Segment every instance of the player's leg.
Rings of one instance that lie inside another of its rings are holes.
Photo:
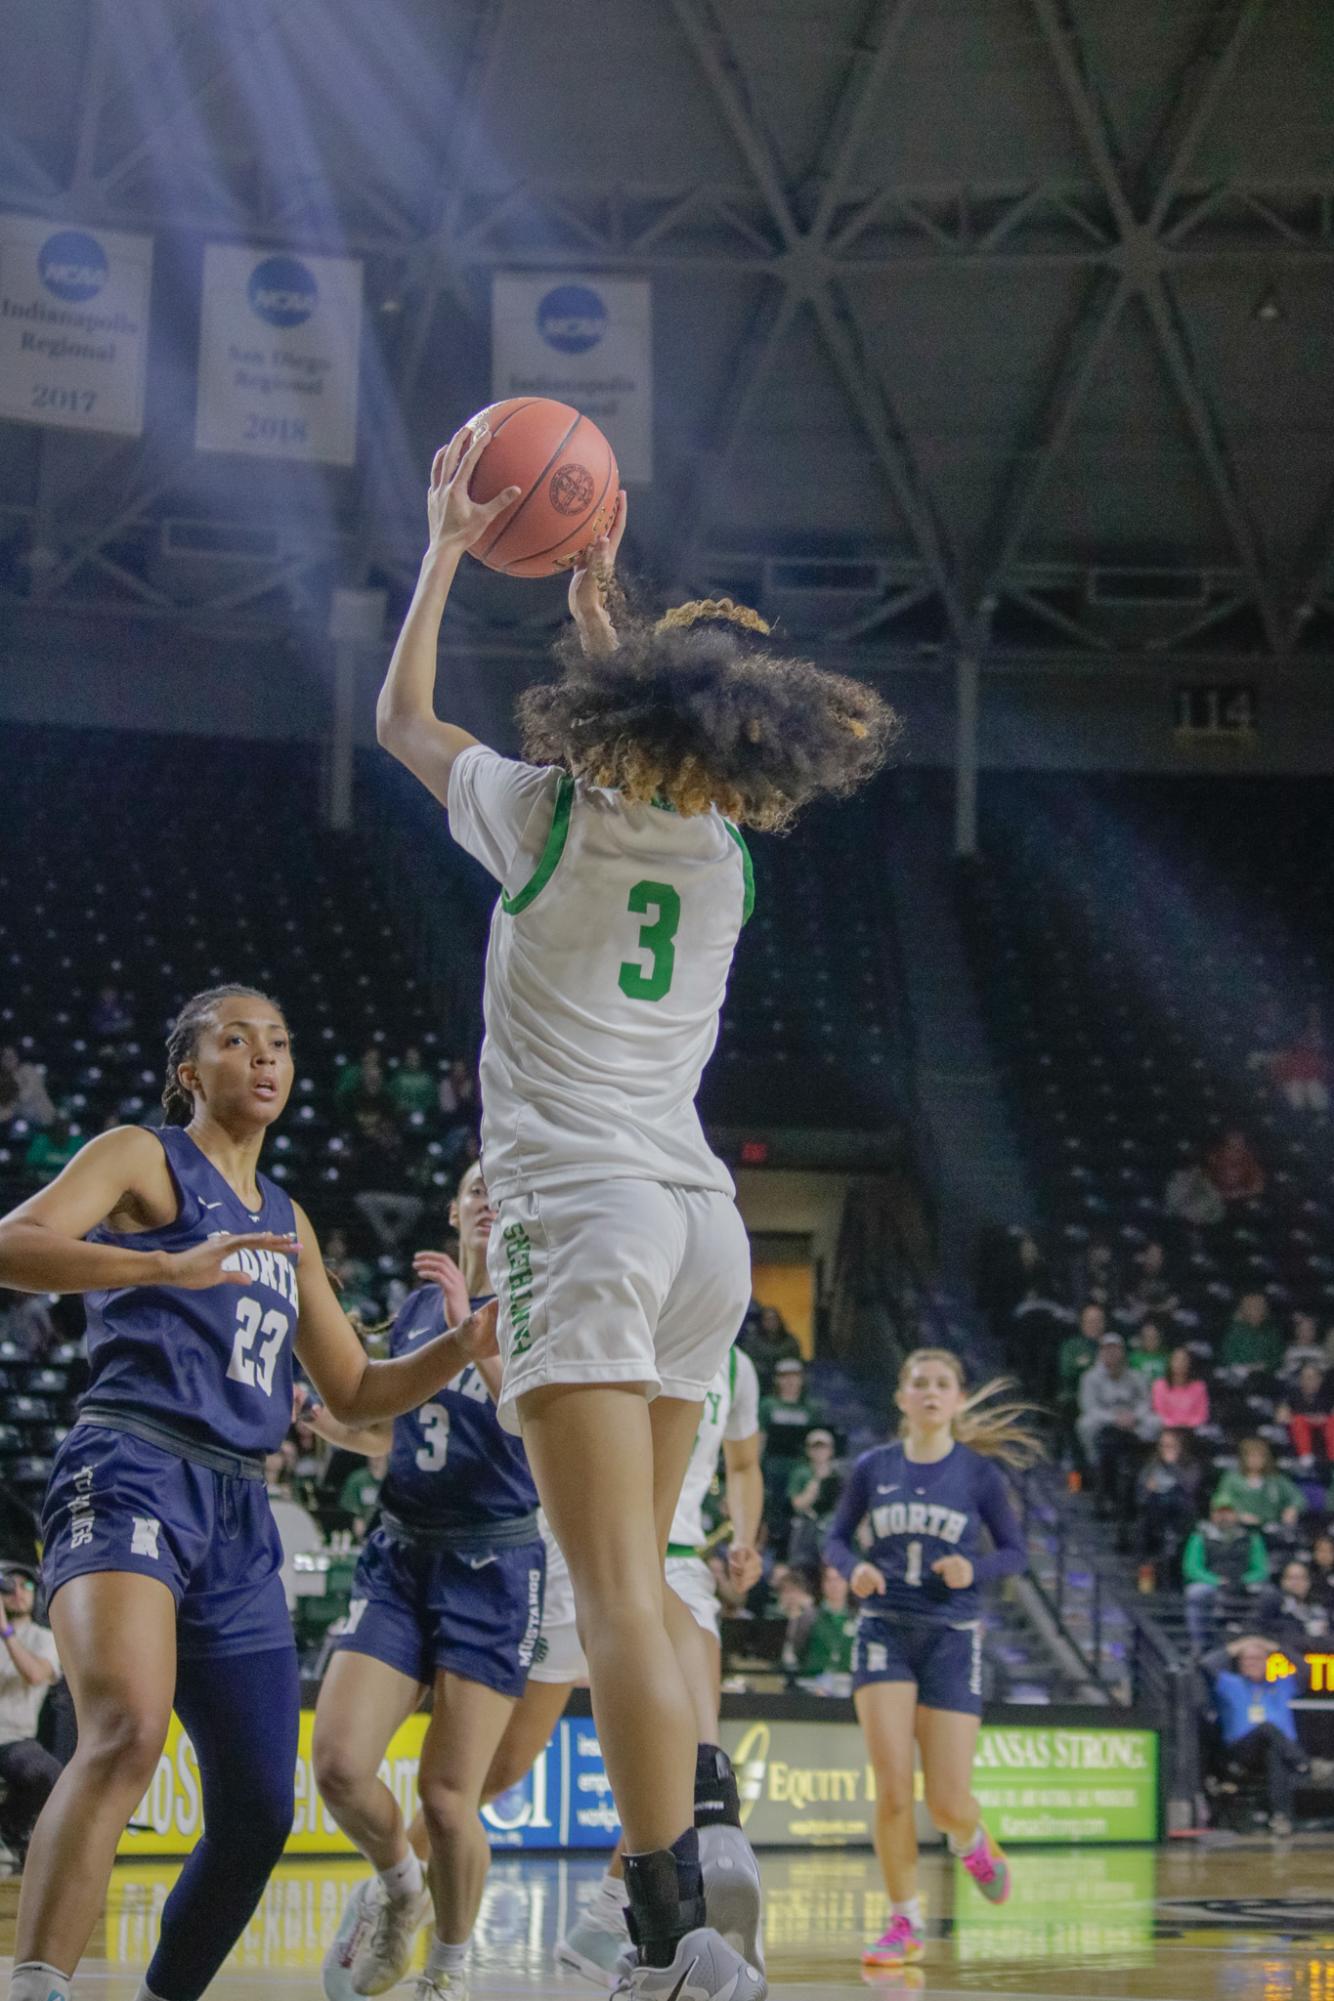
[[[875,1775],[876,1791],[875,1846],[891,1907],[891,1923],[882,1938],[863,1955],[865,1964],[892,1967],[923,1956],[924,1922],[918,1883],[918,1851],[914,1814],[914,1719],[917,1703],[916,1683],[907,1679],[865,1681],[855,1692],[855,1705]]]
[[[514,1705],[484,1781],[481,1800],[486,1806],[525,1779],[549,1744],[566,1710],[578,1681],[551,1682],[539,1681],[530,1676],[523,1697]]]
[[[927,1813],[946,1836],[950,1850],[959,1859],[989,1902],[1003,1903],[1010,1894],[1009,1863],[982,1823],[980,1806],[972,1791],[972,1768],[980,1724],[976,1715],[923,1707],[918,1709],[917,1736],[921,1751]]]
[[[158,1944],[139,2001],[199,2001],[245,1928],[284,1849],[292,1825],[300,1708],[300,1674],[289,1626],[287,1643],[280,1648],[217,1659],[183,1659],[179,1667],[174,1706],[195,1751],[201,1782],[203,1831],[164,1906]]]
[[[10,2001],[46,2001],[53,1992],[64,2000],[72,1975],[100,1918],[120,1836],[152,1780],[168,1729],[176,1677],[176,1607],[171,1591],[158,1579],[128,1571],[77,1575],[61,1586],[51,1603],[51,1624],[78,1718],[78,1742],[33,1831],[20,1896]]]
[[[967,1627],[941,1627],[921,1650],[917,1739],[921,1754],[928,1814],[946,1836],[949,1845],[988,1901],[1003,1903],[1010,1895],[1011,1877],[1006,1857],[985,1829],[971,1783],[982,1705],[982,1628],[976,1621]]]
[[[436,1676],[431,1720],[423,1748],[419,1774],[419,1789],[430,1852],[429,1873],[436,1925],[425,1975],[419,1989],[419,2001],[436,2001],[437,1994],[452,1996],[466,1994],[466,1958],[481,1901],[490,1859],[490,1845],[479,1816],[485,1782],[515,1704],[512,1697],[446,1671]]]
[[[404,1864],[410,1851],[403,1816],[395,1797],[378,1774],[392,1736],[418,1708],[425,1689],[417,1677],[368,1654],[340,1649],[330,1663],[317,1699],[312,1748],[314,1774],[320,1795],[335,1821],[382,1877]]]
[[[313,1757],[317,1785],[333,1817],[371,1862],[376,1874],[353,1889],[323,1963],[323,1983],[330,2001],[386,1991],[404,1976],[417,1932],[430,1910],[422,1858],[409,1844],[399,1804],[379,1776],[379,1767],[393,1734],[416,1709],[431,1677],[428,1638],[417,1611],[417,1557],[377,1531],[362,1553],[354,1583],[348,1627],[331,1662],[317,1702]]]

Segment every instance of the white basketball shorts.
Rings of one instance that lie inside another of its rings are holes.
[[[518,1434],[517,1402],[528,1391],[552,1384],[645,1382],[651,1393],[701,1402],[744,1318],[751,1284],[749,1240],[733,1200],[719,1191],[679,1187],[627,1177],[560,1185],[504,1199],[490,1235],[487,1261],[499,1304],[499,1342],[505,1371],[498,1417],[507,1431]]]
[[[547,1570],[540,1635],[529,1672],[531,1681],[560,1685],[587,1682],[588,1664],[577,1633],[573,1590],[568,1568],[553,1536],[544,1529],[547,1552]],[[712,1574],[702,1558],[668,1558],[666,1566],[666,1582],[686,1606],[701,1629],[717,1642],[721,1638],[720,1609]]]

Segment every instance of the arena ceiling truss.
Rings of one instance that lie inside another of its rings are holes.
[[[0,208],[153,234],[158,244],[149,422],[131,443],[0,424],[0,601],[259,633],[322,618],[332,582],[404,591],[415,564],[421,487],[433,444],[489,394],[489,284],[494,271],[626,272],[653,279],[658,440],[655,482],[632,499],[638,565],[675,590],[742,589],[870,670],[937,652],[1005,662],[1275,664],[1334,655],[1334,12],[1321,0],[565,0],[60,0],[0,0]],[[218,237],[362,256],[369,307],[358,466],[335,472],[202,457],[192,449],[192,398],[200,245]],[[560,609],[554,589],[507,585],[475,571],[463,594],[456,643],[523,651],[540,644]]]

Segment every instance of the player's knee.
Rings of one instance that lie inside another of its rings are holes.
[[[317,1734],[312,1749],[312,1762],[317,1787],[322,1797],[332,1805],[352,1798],[374,1775],[379,1766],[369,1767],[366,1760],[358,1756],[354,1747],[333,1738],[323,1738]]]
[[[927,1785],[925,1803],[928,1816],[937,1827],[948,1829],[964,1824],[975,1818],[975,1813],[970,1815],[970,1799],[966,1790],[956,1795],[949,1789]]]
[[[478,1802],[450,1783],[439,1779],[423,1779],[420,1783],[421,1806],[431,1846],[454,1841],[477,1826]]]
[[[140,1798],[147,1791],[155,1773],[165,1738],[165,1721],[157,1712],[128,1705],[98,1712],[92,1719],[81,1718],[77,1754],[78,1762],[100,1785]]]
[[[876,1787],[878,1808],[882,1817],[910,1814],[914,1811],[914,1791],[912,1775],[887,1778],[877,1773]]]

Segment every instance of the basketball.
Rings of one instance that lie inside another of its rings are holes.
[[[619,474],[612,448],[596,425],[569,405],[546,398],[514,398],[488,406],[470,421],[488,423],[492,437],[473,470],[468,491],[478,501],[490,500],[510,485],[521,488],[520,497],[489,525],[471,553],[488,567],[514,577],[545,578],[573,567],[580,554],[610,525],[619,488]]]

